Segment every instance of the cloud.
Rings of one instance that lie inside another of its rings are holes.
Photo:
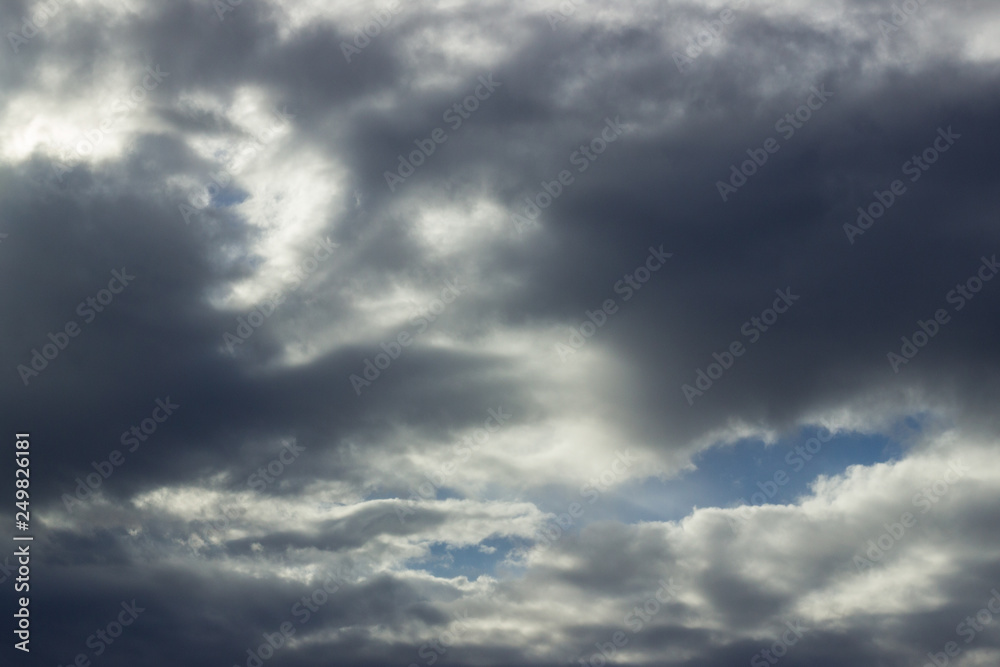
[[[954,628],[987,604],[998,577],[993,541],[997,286],[980,272],[1000,250],[996,229],[997,10],[985,1],[961,7],[860,2],[673,3],[406,3],[348,61],[343,52],[381,9],[315,2],[230,2],[220,17],[214,2],[115,3],[67,1],[29,38],[25,33],[50,3],[11,2],[0,11],[8,33],[0,111],[0,272],[6,381],[0,388],[9,433],[32,432],[39,607],[66,610],[38,621],[55,640],[37,647],[45,660],[71,662],[97,627],[133,598],[148,609],[100,658],[104,662],[241,663],[287,621],[298,631],[269,661],[286,665],[364,664],[732,664],[777,646],[783,664],[923,664],[954,640],[958,667],[996,662],[998,636],[987,623],[967,642]],[[808,494],[785,504],[696,503],[679,485],[712,453],[759,441],[764,451],[814,427],[848,440],[879,435],[899,445],[899,454],[852,461],[835,440],[827,447],[841,467],[813,479]],[[113,270],[136,276],[89,321],[78,307],[107,287]],[[130,452],[129,433],[149,418],[158,398],[181,406]],[[301,624],[294,605],[335,579],[338,589]],[[83,501],[76,491],[94,473],[102,477]],[[402,156],[414,171],[390,188]],[[954,483],[944,476],[955,460],[965,467]],[[790,644],[788,622],[808,628]]]

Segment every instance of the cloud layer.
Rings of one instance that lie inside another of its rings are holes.
[[[35,542],[32,603],[38,617],[31,661],[69,665],[82,652],[96,664],[455,665],[665,664],[924,665],[937,653],[960,667],[996,664],[1000,643],[988,606],[1000,583],[996,538],[998,347],[997,133],[1000,14],[993,3],[745,2],[394,3],[368,6],[317,2],[10,0],[0,11],[7,49],[0,63],[0,266],[6,432],[31,432]],[[681,482],[708,469],[706,454],[751,451],[785,460],[820,432],[834,472],[810,473],[806,492],[781,504],[766,489],[779,483],[766,464],[748,473],[747,487],[702,504]],[[90,637],[116,619],[124,601],[144,609],[113,643]],[[891,440],[898,454],[853,460],[849,443],[868,436]]]

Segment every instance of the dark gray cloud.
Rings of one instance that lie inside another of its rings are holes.
[[[5,34],[0,111],[0,267],[6,433],[32,432],[34,661],[67,665],[82,651],[97,664],[240,664],[287,620],[298,630],[265,664],[580,664],[621,630],[629,640],[610,657],[618,664],[721,665],[750,660],[798,619],[810,629],[782,660],[783,665],[920,664],[950,641],[960,642],[959,667],[995,663],[1000,639],[989,625],[966,645],[954,628],[985,605],[997,580],[993,447],[999,359],[995,342],[1000,282],[983,281],[1000,249],[996,223],[997,11],[989,2],[918,6],[906,22],[878,2],[791,4],[728,5],[573,2],[541,6],[408,4],[378,25],[375,7],[246,1],[219,15],[212,2],[17,2],[0,8]],[[772,439],[818,425],[845,436],[884,435],[905,441],[900,458],[820,478],[792,505],[691,508],[682,521],[638,521],[629,492],[681,476],[700,452],[745,438]],[[912,495],[940,478],[953,458],[972,468],[869,573],[852,560],[906,511],[919,513]],[[148,610],[99,656],[85,642],[133,599]],[[337,573],[340,588],[301,625],[293,606]],[[672,576],[684,583],[640,625],[633,615]],[[903,343],[943,309],[934,334],[905,364]],[[844,229],[875,202],[886,202],[894,200],[862,234]],[[371,40],[348,61],[343,50],[367,24]],[[902,439],[896,430],[905,417],[923,418],[923,430]],[[450,558],[479,573],[430,566]],[[743,353],[713,371],[737,340]],[[639,463],[615,467],[625,447]],[[512,415],[494,429],[491,410]]]

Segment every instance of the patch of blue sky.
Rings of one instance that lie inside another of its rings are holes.
[[[228,187],[221,190],[212,196],[209,204],[214,208],[224,208],[241,203],[248,198],[249,193],[238,188]]]
[[[423,558],[411,560],[408,564],[410,568],[424,570],[437,577],[450,578],[464,575],[472,581],[482,575],[494,575],[511,550],[519,545],[518,541],[503,537],[487,539],[476,545],[458,547],[454,545],[439,542],[431,545],[429,554]]]
[[[698,469],[669,480],[648,479],[619,487],[589,518],[615,518],[631,523],[642,521],[681,520],[696,508],[772,504],[790,504],[810,493],[810,484],[821,475],[830,476],[842,474],[852,465],[871,465],[900,459],[906,451],[906,435],[918,432],[923,428],[923,420],[918,416],[900,424],[889,436],[882,434],[840,433],[833,436],[819,428],[807,428],[769,445],[758,439],[745,439],[730,445],[714,447],[699,454],[694,461]]]

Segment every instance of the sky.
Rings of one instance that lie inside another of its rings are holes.
[[[0,562],[5,665],[249,667],[570,665],[988,667],[1000,657],[1000,464],[996,458],[1000,388],[1000,189],[1000,8],[993,0],[529,1],[451,0],[364,3],[309,0],[5,0],[0,8],[0,352],[4,493],[15,496]]]

